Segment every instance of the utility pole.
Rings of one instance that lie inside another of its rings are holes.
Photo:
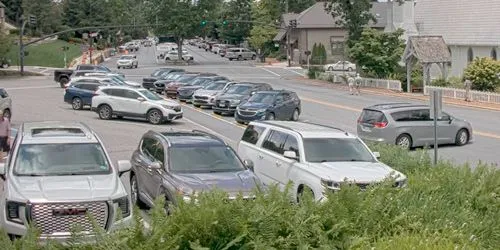
[[[22,77],[24,74],[24,49],[23,38],[25,26],[27,22],[22,15],[20,19],[21,23],[21,27],[19,35],[19,44],[20,52],[19,50],[20,64],[20,73]]]

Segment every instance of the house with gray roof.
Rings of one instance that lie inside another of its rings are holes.
[[[415,6],[414,15],[415,22],[419,35],[439,35],[443,37],[448,47],[451,54],[450,76],[461,76],[463,71],[472,60],[477,57],[490,57],[498,61],[498,54],[500,51],[500,1],[484,0],[463,1],[463,0],[420,0],[413,1]],[[433,69],[434,77],[440,70]]]

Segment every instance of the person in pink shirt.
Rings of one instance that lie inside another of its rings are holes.
[[[4,111],[0,110],[0,152],[7,152],[7,154],[10,150],[10,138],[11,128],[9,119],[3,116],[3,112]]]

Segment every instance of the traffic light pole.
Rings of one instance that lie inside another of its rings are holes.
[[[20,71],[20,75],[23,76],[24,74],[24,59],[25,53],[24,48],[25,50],[25,46],[23,43],[23,38],[25,27],[25,26],[27,22],[23,17],[20,18],[21,22],[22,22],[20,31],[19,36],[19,59]]]

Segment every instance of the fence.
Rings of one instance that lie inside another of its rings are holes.
[[[424,94],[427,95],[433,90],[442,90],[443,94],[443,97],[465,100],[465,89],[461,89],[444,87],[428,86],[424,86]],[[489,103],[500,104],[500,94],[496,93],[489,92],[475,91],[471,90],[469,93],[472,101],[475,101]]]
[[[364,87],[376,88],[392,90],[398,91],[402,91],[402,85],[400,81],[396,80],[379,79],[367,78],[362,78],[361,86]],[[355,77],[356,73],[354,72],[345,72],[344,74],[340,73],[338,74],[330,72],[316,72],[316,79],[323,80],[335,83],[346,83],[347,77],[352,76],[350,77]]]

